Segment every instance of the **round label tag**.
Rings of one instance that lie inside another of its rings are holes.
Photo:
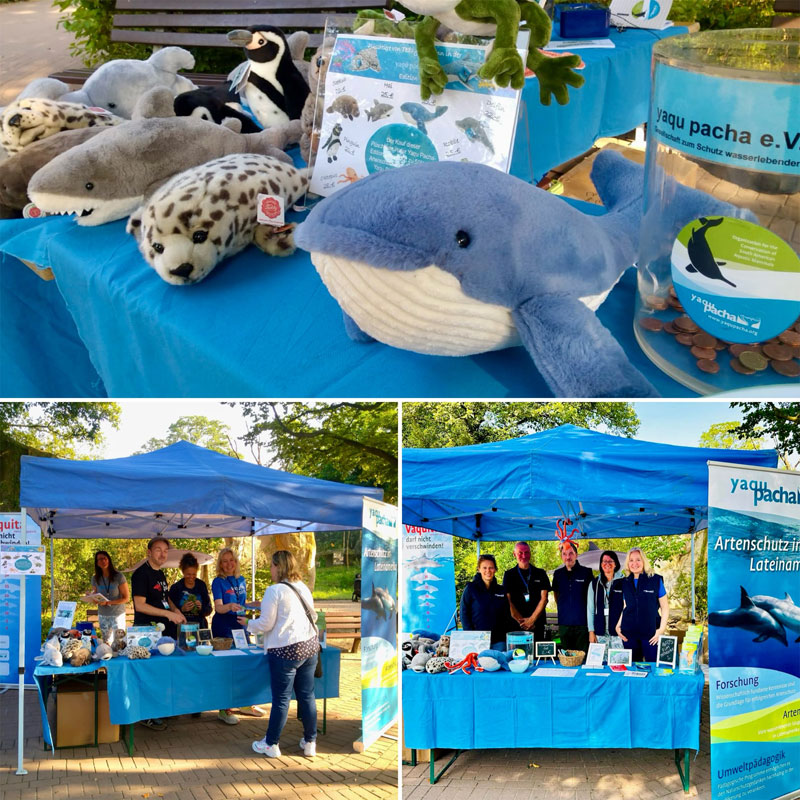
[[[705,331],[725,341],[735,343],[752,343],[767,340],[783,332],[795,322],[800,314],[800,259],[791,247],[774,233],[753,222],[724,216],[700,217],[688,224],[680,231],[673,245],[671,257],[671,271],[675,291],[688,316]]]

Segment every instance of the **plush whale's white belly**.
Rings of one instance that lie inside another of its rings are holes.
[[[464,294],[456,277],[434,265],[415,270],[403,271],[378,268],[363,263],[314,251],[311,259],[327,288],[344,310],[364,332],[383,343],[422,354],[465,356],[520,345],[520,340],[509,308],[476,300]]]

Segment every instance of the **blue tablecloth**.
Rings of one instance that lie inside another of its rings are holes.
[[[90,673],[102,668],[106,669],[110,720],[112,724],[130,724],[143,719],[167,717],[204,711],[271,703],[268,658],[262,653],[249,652],[244,655],[226,656],[202,656],[177,650],[167,658],[155,652],[150,659],[132,660],[122,657],[81,667],[37,667],[34,674],[39,690],[45,744],[51,745],[52,741],[44,705],[44,682],[48,676],[62,676]],[[322,650],[323,676],[315,680],[315,692],[317,700],[339,697],[340,650],[329,647]]]
[[[529,672],[518,675],[505,671],[467,675],[462,673],[429,675],[405,671],[403,675],[403,711],[405,746],[414,749],[442,748],[459,749],[520,748],[526,747],[698,749],[703,675],[675,674],[664,677],[631,678],[612,672],[607,678],[590,677],[580,668],[574,678],[536,677]]]
[[[142,259],[123,221],[92,228],[80,227],[70,218],[0,221],[0,397],[221,397],[244,396],[299,397],[548,397],[551,393],[522,347],[465,358],[423,356],[378,344],[356,344],[346,336],[338,306],[322,284],[307,254],[301,251],[286,259],[268,258],[252,246],[222,265],[197,287],[173,287],[160,280]],[[524,136],[517,135],[513,173],[528,178],[587,150],[598,135],[625,132],[646,119],[649,93],[649,61],[653,42],[678,30],[662,32],[628,31],[610,34],[616,48],[584,51],[586,86],[572,93],[569,106],[540,106],[536,81],[528,80],[525,90],[531,132],[530,153]],[[632,334],[636,274],[630,269],[600,309],[599,317],[622,344],[631,360],[665,397],[692,396],[690,392],[659,371],[641,352]],[[55,281],[43,282],[16,258],[53,268]],[[603,213],[600,207],[571,201],[587,213]]]

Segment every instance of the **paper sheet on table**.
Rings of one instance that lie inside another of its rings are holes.
[[[219,657],[232,656],[243,656],[248,654],[240,650],[230,649],[226,650],[212,651],[211,655]]]
[[[545,46],[544,50],[553,51],[595,48],[611,49],[615,48],[614,42],[608,38],[602,39],[582,39],[560,40],[551,41]]]
[[[546,668],[538,668],[531,674],[534,676],[568,678],[574,677],[578,671],[577,669],[568,669]]]

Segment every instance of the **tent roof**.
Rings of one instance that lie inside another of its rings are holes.
[[[773,450],[749,451],[685,447],[655,443],[600,433],[568,425],[501,442],[441,449],[403,449],[403,521],[464,538],[502,541],[554,539],[557,519],[570,518],[578,539],[680,534],[695,530],[706,516],[708,497],[708,460],[776,467],[778,454]]]
[[[25,456],[21,458],[20,505],[27,508],[46,533],[50,529],[54,538],[148,538],[156,535],[185,538],[204,538],[303,531],[355,529],[361,526],[363,496],[382,499],[382,489],[336,483],[259,466],[182,441],[153,452],[116,459],[80,461]]]

